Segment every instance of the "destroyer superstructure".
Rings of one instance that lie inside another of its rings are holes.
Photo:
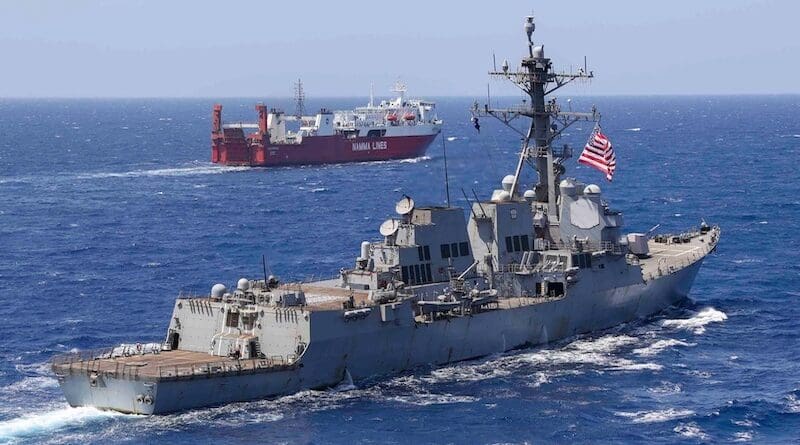
[[[435,102],[405,98],[406,86],[398,82],[392,91],[398,94],[396,98],[375,103],[371,93],[368,105],[351,110],[333,111],[322,109],[313,116],[304,116],[302,84],[297,82],[296,115],[288,114],[278,109],[259,104],[255,108],[258,114],[258,123],[222,122],[222,105],[216,104],[213,109],[211,138],[212,146],[211,162],[228,165],[271,166],[337,163],[412,158],[422,156],[440,131],[442,122],[436,115]]]
[[[655,313],[685,298],[706,255],[716,247],[720,229],[703,224],[698,229],[667,236],[622,232],[622,214],[608,208],[598,186],[563,177],[569,148],[552,148],[561,131],[577,120],[597,120],[600,114],[563,112],[544,96],[572,80],[593,75],[586,71],[573,74],[554,74],[541,46],[533,45],[533,17],[525,19],[529,48],[519,71],[511,71],[506,63],[494,74],[512,80],[530,97],[522,106],[501,110],[476,106],[475,115],[531,117],[514,173],[506,176],[489,200],[474,202],[468,209],[417,205],[406,195],[395,205],[396,216],[380,225],[381,240],[362,242],[353,266],[342,270],[336,279],[303,283],[283,284],[273,277],[239,280],[234,290],[216,283],[207,297],[180,296],[175,303],[166,338],[162,347],[92,351],[55,358],[53,368],[70,404],[146,414],[162,413],[235,401],[250,400],[334,385],[348,376],[357,381],[370,376],[406,370],[421,365],[438,365],[546,342],[606,328]],[[529,164],[538,172],[538,183],[526,191],[522,183],[522,169]]]

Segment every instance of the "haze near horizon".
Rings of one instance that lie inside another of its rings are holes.
[[[564,7],[552,2],[459,3],[457,7],[449,3],[408,0],[401,3],[349,2],[305,2],[306,9],[287,2],[131,1],[126,3],[96,0],[38,1],[0,3],[0,52],[6,62],[0,82],[0,97],[291,97],[294,82],[301,77],[308,97],[367,96],[371,82],[377,96],[384,96],[398,78],[408,85],[411,96],[472,96],[485,94],[487,81],[496,95],[514,95],[513,87],[486,78],[495,53],[498,67],[505,58],[514,66],[526,49],[522,18],[533,10],[537,26],[534,41],[545,45],[545,52],[560,70],[578,69],[585,55],[597,79],[574,87],[570,94],[800,94],[794,74],[800,59],[800,40],[787,38],[800,14],[800,2],[770,0],[639,2],[596,2],[581,0]]]

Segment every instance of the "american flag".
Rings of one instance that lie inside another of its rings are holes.
[[[612,145],[609,139],[601,132],[599,126],[595,128],[578,160],[579,163],[592,167],[606,174],[607,181],[612,181],[616,166],[616,160]]]

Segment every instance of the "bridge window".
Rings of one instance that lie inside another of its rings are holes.
[[[229,327],[238,327],[239,316],[239,312],[231,312],[229,311],[226,316],[226,326]]]
[[[461,242],[459,245],[460,255],[463,256],[468,256],[469,254],[469,247],[468,242]]]
[[[583,253],[577,254],[572,256],[572,267],[588,268],[592,268],[591,261],[591,253]]]
[[[406,266],[402,266],[401,271],[402,281],[405,283],[409,283],[409,278],[408,267]]]
[[[430,263],[427,263],[424,265],[427,282],[432,282],[433,280],[431,272],[431,267]]]
[[[505,236],[506,250],[508,253],[513,252],[513,250],[512,237],[508,236],[506,238]]]
[[[521,240],[522,250],[525,251],[529,251],[530,249],[530,247],[528,235],[523,235],[522,237],[521,235]]]
[[[422,274],[420,270],[420,265],[418,264],[414,266],[416,280],[419,284],[425,281],[425,277]]]
[[[513,236],[513,244],[514,250],[515,252],[519,252],[521,249],[520,237],[518,236]]]
[[[430,254],[430,250],[428,245],[425,245],[424,248],[424,260],[426,261],[430,261],[431,257]]]
[[[424,251],[423,246],[418,246],[418,256],[420,261],[423,261],[424,259]]]
[[[458,243],[452,243],[451,246],[451,254],[453,257],[457,257],[459,256]]]
[[[448,244],[443,244],[440,246],[441,252],[441,258],[444,259],[450,258],[451,254],[450,249],[450,245]]]

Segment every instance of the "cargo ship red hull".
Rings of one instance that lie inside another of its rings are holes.
[[[242,135],[238,137],[226,137],[212,143],[212,162],[225,165],[246,166],[276,166],[322,164],[389,160],[422,157],[438,134],[371,138],[367,137],[350,138],[340,135],[307,137],[301,143],[266,145],[249,140]]]
[[[222,125],[222,105],[215,105],[212,116],[211,144],[212,148],[211,159],[214,163],[239,166],[277,166],[358,162],[413,158],[422,156],[441,130],[441,121],[432,115],[433,103],[424,101],[405,101],[402,96],[394,102],[357,108],[353,111],[334,112],[323,109],[314,116],[287,116],[281,111],[258,104],[255,108],[258,113],[258,123],[234,123]],[[294,123],[298,128],[291,132],[286,123]]]

